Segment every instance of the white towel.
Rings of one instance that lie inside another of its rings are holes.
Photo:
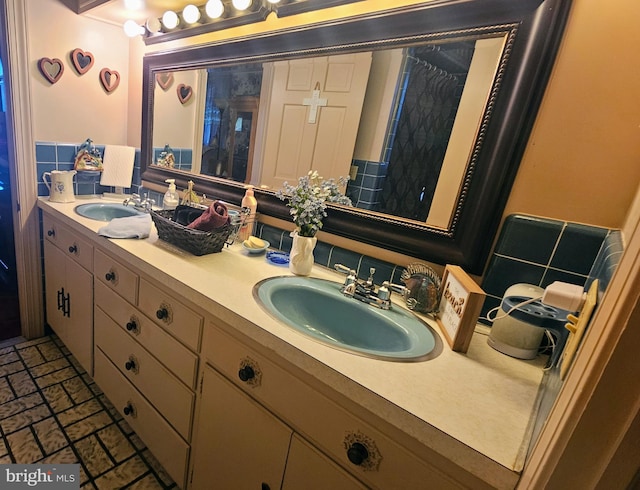
[[[103,170],[100,181],[100,185],[130,188],[131,186],[135,155],[135,148],[127,146],[106,145],[105,148],[103,162]]]
[[[138,238],[140,239],[148,237],[151,229],[152,220],[150,214],[146,213],[141,215],[119,218],[114,218],[109,223],[98,230],[98,234],[110,238]]]

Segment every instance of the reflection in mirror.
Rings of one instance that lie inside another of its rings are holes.
[[[242,182],[276,190],[314,168],[325,178],[351,176],[346,192],[356,207],[446,229],[450,225],[460,194],[472,152],[504,49],[506,33],[478,39],[471,38],[359,53],[259,63],[246,63],[173,72],[174,83],[196,88],[192,103],[182,104],[162,80],[170,78],[166,74],[155,83],[153,144],[156,164],[160,150],[167,144],[178,153],[175,168],[199,174]]]
[[[174,178],[180,188],[193,179],[197,191],[239,205],[247,181],[270,188],[255,190],[261,216],[290,222],[289,211],[273,190],[285,180],[294,181],[313,165],[323,176],[346,175],[352,177],[347,191],[360,207],[329,206],[322,231],[335,235],[439,264],[458,264],[470,273],[481,274],[531,130],[569,11],[571,0],[438,0],[355,15],[330,21],[274,30],[266,33],[149,54],[144,56],[141,167],[143,185],[162,191],[166,178]],[[217,133],[205,142],[205,106],[209,69],[229,68],[249,63],[260,65],[262,73],[257,109],[239,109],[242,120],[230,114],[231,98],[225,102],[211,94],[208,100],[219,101],[206,131],[217,129]],[[412,87],[411,72],[423,71],[415,79],[421,82],[441,70],[464,81],[453,99],[433,114],[441,113],[436,126],[427,126],[429,131],[403,131],[403,117],[413,124],[415,116],[437,106],[437,99],[405,116],[405,111],[423,103],[421,86]],[[294,100],[272,100],[281,76],[295,71],[298,92]],[[353,83],[356,90],[347,102],[359,102],[357,124],[350,124],[344,103],[335,102],[332,89],[344,90]],[[168,144],[176,151],[176,168],[155,165],[158,150]],[[376,68],[379,58],[401,52],[398,70]],[[176,104],[176,83],[193,87],[193,97]],[[360,71],[352,69],[369,56],[366,80],[360,85]],[[476,89],[476,67],[485,66],[486,85]],[[404,150],[420,148],[421,143],[430,150],[408,157]],[[161,89],[156,76],[169,81],[174,74],[172,87]],[[433,55],[457,61],[443,66],[438,59],[422,58]],[[386,82],[374,82],[377,71],[387,75]],[[161,98],[174,105],[175,112],[155,100]],[[322,72],[337,76],[332,87]],[[329,144],[306,145],[318,137]],[[496,50],[483,49],[494,42]],[[429,72],[426,62],[437,67]],[[446,115],[456,114],[452,122]]]

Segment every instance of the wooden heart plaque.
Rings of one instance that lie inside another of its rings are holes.
[[[92,67],[94,63],[94,58],[93,54],[87,51],[86,52],[79,48],[77,48],[72,51],[70,56],[72,63],[78,73],[82,75],[88,71]]]
[[[174,78],[173,73],[169,72],[167,72],[157,73],[156,78],[158,84],[162,89],[166,91],[170,86],[173,82]]]
[[[109,93],[114,91],[118,86],[120,82],[120,76],[118,72],[107,68],[103,68],[100,73],[100,80],[105,90]]]
[[[193,89],[189,86],[184,84],[180,84],[177,88],[178,99],[179,99],[182,104],[184,104],[189,101],[193,94]]]
[[[45,57],[39,60],[38,65],[39,70],[46,80],[50,82],[51,84],[55,84],[61,77],[64,71],[64,66],[61,60],[57,58],[52,59]]]

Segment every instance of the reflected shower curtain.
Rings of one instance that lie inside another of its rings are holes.
[[[401,217],[426,222],[451,132],[460,97],[457,78],[430,64],[410,58],[407,62],[408,75],[403,103],[397,123],[396,132],[390,156],[387,174],[381,193],[381,202],[379,211]]]

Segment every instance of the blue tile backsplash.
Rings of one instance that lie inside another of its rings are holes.
[[[53,170],[73,170],[75,157],[82,143],[78,144],[47,142],[36,142],[37,191],[39,196],[48,196],[49,192],[42,179],[44,172],[49,172]],[[73,177],[75,195],[97,195],[107,192],[115,192],[114,187],[100,185],[100,172],[80,171]],[[139,192],[140,182],[140,151],[136,150],[131,189],[123,189],[126,194]],[[104,146],[96,145],[102,156],[104,153]]]
[[[622,253],[621,231],[598,227],[517,214],[508,216],[505,221],[482,284],[482,288],[487,294],[481,316],[485,317],[488,311],[499,305],[506,289],[513,284],[522,283],[532,284],[544,288],[555,281],[559,281],[580,285],[587,289],[595,277],[600,279],[600,291],[604,291]]]

